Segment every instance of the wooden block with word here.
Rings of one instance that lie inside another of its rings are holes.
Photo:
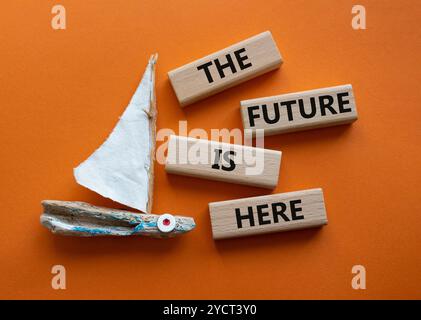
[[[278,49],[270,32],[266,31],[229,47],[171,71],[168,74],[170,80],[180,104],[183,107],[245,81],[280,67],[282,62],[282,58]]]
[[[345,124],[355,121],[358,117],[355,102],[353,90],[351,84],[333,87],[313,90],[281,95],[241,101],[241,111],[244,129],[252,129],[254,133],[258,129],[264,129],[264,134],[269,135],[331,126]]]
[[[165,168],[167,172],[182,175],[254,186],[272,189],[277,186],[282,152],[278,151],[219,142],[171,135],[168,144],[168,153]]]
[[[218,202],[209,203],[209,208],[214,239],[221,239],[285,231],[321,226],[327,224],[327,219],[324,202],[322,189],[311,189],[301,191],[248,198]]]

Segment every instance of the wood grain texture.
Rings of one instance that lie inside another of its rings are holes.
[[[270,32],[266,31],[217,52],[168,72],[169,78],[176,94],[179,102],[182,107],[190,104],[250,79],[280,67],[282,63],[282,57]],[[227,62],[231,62],[231,65],[223,67]]]
[[[190,138],[172,135],[169,140],[168,147],[168,154],[165,167],[167,172],[176,174],[247,185],[255,186],[272,189],[277,185],[282,153],[279,151],[225,143],[214,141]]]
[[[244,129],[251,129],[255,132],[256,129],[264,129],[264,134],[269,135],[339,125],[350,123],[357,120],[358,116],[355,101],[352,85],[345,85],[281,95],[241,101],[241,112]]]
[[[209,207],[213,236],[214,239],[221,239],[285,231],[315,227],[321,226],[327,224],[327,219],[322,189],[311,189],[301,191],[270,195],[218,202],[209,203]]]

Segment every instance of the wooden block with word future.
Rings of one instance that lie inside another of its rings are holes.
[[[219,142],[171,135],[168,144],[168,153],[165,167],[167,172],[182,175],[254,186],[272,189],[277,185],[282,152],[278,151]]]
[[[285,231],[321,226],[327,224],[327,219],[324,202],[322,189],[311,189],[301,191],[248,198],[218,202],[209,203],[209,208],[214,239],[221,239]]]
[[[270,32],[266,31],[229,47],[183,66],[169,72],[168,75],[179,102],[183,107],[245,81],[280,67],[282,60],[281,55]]]
[[[241,111],[244,129],[252,129],[254,133],[259,129],[264,129],[264,134],[267,135],[332,126],[350,123],[354,121],[358,118],[352,85],[338,86],[294,93],[241,101]]]

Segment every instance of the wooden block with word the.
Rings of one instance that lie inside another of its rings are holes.
[[[221,239],[285,231],[321,226],[327,224],[327,219],[322,189],[312,189],[300,191],[248,198],[218,202],[209,203],[209,208],[214,239]]]
[[[282,61],[282,57],[270,32],[266,31],[222,50],[168,72],[168,75],[179,102],[183,107],[245,81],[280,67]]]
[[[244,129],[251,129],[255,134],[257,129],[264,129],[264,134],[269,135],[332,126],[350,123],[354,121],[358,118],[352,86],[351,84],[313,90],[275,96],[241,101],[241,111]]]
[[[168,144],[168,153],[165,168],[167,172],[181,175],[204,178],[214,180],[249,185],[272,189],[277,186],[282,152],[278,151],[207,140],[171,135]]]

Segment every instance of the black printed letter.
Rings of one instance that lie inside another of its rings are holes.
[[[264,205],[256,205],[258,218],[259,224],[260,225],[268,224],[272,223],[268,220],[264,220],[264,217],[267,217],[269,214],[269,212],[263,212],[263,209],[265,209],[269,207],[267,204],[262,204]]]
[[[221,65],[218,59],[215,59],[214,62],[221,78],[224,78],[225,76],[224,69],[229,67],[231,69],[232,73],[236,73],[237,71],[230,55],[228,54],[225,56],[228,62],[222,65]]]
[[[211,83],[213,82],[213,79],[211,74],[209,70],[209,68],[212,64],[212,62],[208,62],[206,63],[201,65],[196,68],[199,70],[199,71],[203,69],[205,72],[208,82]]]
[[[248,56],[246,55],[242,56],[240,55],[241,53],[246,51],[245,48],[241,48],[243,49],[236,50],[234,53],[235,56],[239,65],[241,70],[243,70],[252,66],[251,62],[244,64],[244,61],[248,59]]]
[[[253,211],[252,207],[248,207],[248,214],[246,215],[241,215],[240,209],[238,208],[235,209],[236,214],[237,226],[240,230],[243,226],[242,225],[242,220],[244,220],[248,219],[251,227],[252,227],[255,225],[254,220]]]
[[[294,205],[302,203],[301,202],[301,200],[294,200],[290,201],[291,212],[291,216],[292,220],[299,220],[304,219],[304,216],[297,216],[296,213],[302,211],[302,209],[303,208],[299,207],[298,208]]]
[[[260,118],[260,115],[258,114],[254,114],[253,111],[259,109],[259,106],[250,106],[252,107],[247,107],[248,115],[249,120],[251,128],[252,127],[256,126],[255,125],[254,119]]]
[[[287,108],[288,119],[289,121],[293,121],[292,105],[295,104],[296,104],[296,100],[292,100],[290,101],[285,101],[281,102],[281,106],[286,106]]]
[[[281,202],[277,203],[273,203],[272,205],[273,217],[275,223],[279,223],[278,216],[281,216],[284,221],[290,221],[288,217],[286,216],[284,212],[285,212],[287,207],[286,207],[285,203]],[[278,208],[279,206],[280,208],[280,209]]]
[[[343,97],[345,97],[349,96],[349,93],[347,92],[343,92],[345,93],[339,93],[337,94],[339,110],[340,113],[350,112],[353,110],[350,108],[344,108],[345,105],[349,104],[349,100],[343,100]]]
[[[299,99],[298,101],[299,105],[300,113],[303,118],[308,119],[314,117],[316,113],[316,105],[314,97],[310,98],[310,104],[311,110],[309,114],[306,113],[304,103],[302,99]]]
[[[334,98],[332,96],[328,95],[324,95],[319,97],[320,108],[321,110],[321,115],[324,116],[326,115],[326,109],[330,109],[328,110],[333,114],[337,114],[336,110],[332,107],[332,106],[334,102]],[[325,101],[327,98],[327,102]]]
[[[265,104],[262,105],[263,119],[264,117],[265,122],[269,124],[273,124],[277,123],[280,119],[279,103],[278,105],[277,101],[275,104],[274,102],[274,112],[275,114],[273,119],[270,119],[268,114],[267,105]]]

